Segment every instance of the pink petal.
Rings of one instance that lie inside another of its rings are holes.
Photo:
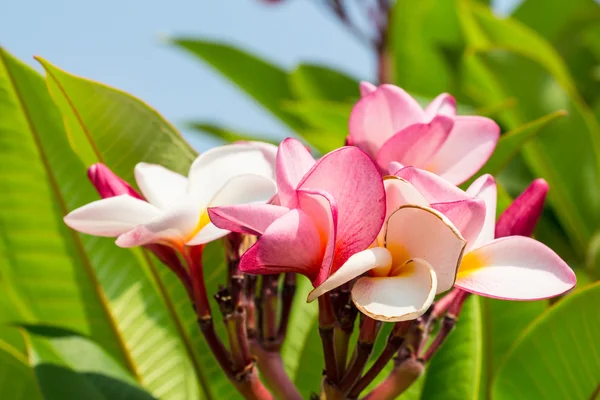
[[[230,231],[255,235],[262,235],[269,225],[289,211],[289,209],[285,207],[268,204],[246,204],[229,206],[213,207],[208,209],[211,222],[216,226]]]
[[[466,248],[471,248],[470,244],[475,243],[479,236],[484,226],[486,215],[486,206],[483,200],[475,198],[476,199],[462,200],[453,202],[437,203],[431,205],[432,208],[440,212],[451,221],[452,224],[456,227],[467,242]]]
[[[399,131],[386,141],[381,147],[377,155],[377,162],[382,170],[387,170],[390,162],[396,161],[408,166],[424,167],[428,165],[432,156],[438,151],[446,140],[452,128],[453,123],[451,118],[444,116],[437,116],[429,123],[419,123],[411,125]]]
[[[376,86],[368,82],[364,81],[363,81],[359,83],[359,87],[360,93],[362,98],[363,97],[374,92],[377,88]]]
[[[141,200],[144,200],[142,196],[125,181],[118,176],[104,164],[100,163],[97,163],[90,166],[87,171],[88,177],[102,198],[105,198],[117,196],[125,194]]]
[[[420,258],[429,263],[435,271],[437,276],[438,293],[448,290],[453,286],[462,254],[466,243],[459,232],[445,216],[433,209],[419,206],[404,206],[392,214],[388,220],[385,241],[385,246],[392,254],[394,258],[394,264],[403,263],[413,258]]]
[[[363,277],[357,280],[351,291],[352,299],[357,308],[363,313],[374,319],[387,322],[405,321],[414,319],[424,314],[431,305],[435,297],[436,291],[436,274],[432,267],[425,260],[413,259],[400,268],[401,273],[395,276],[387,277]]]
[[[442,93],[429,103],[425,110],[426,119],[429,120],[433,119],[437,115],[444,115],[452,117],[456,116],[456,101],[453,96],[446,93]]]
[[[471,196],[457,187],[453,184],[433,173],[428,171],[413,167],[405,167],[393,174],[408,181],[419,191],[430,204],[444,202],[451,202],[471,199]]]
[[[447,139],[428,165],[426,169],[435,173],[457,185],[463,183],[475,174],[487,161],[495,149],[500,133],[500,128],[495,122],[488,118],[476,116],[457,116],[454,120],[454,126]]]
[[[295,209],[288,212],[270,225],[256,243],[241,257],[240,268],[243,272],[253,274],[273,274],[283,272],[296,272],[304,275],[313,281],[316,276],[320,267],[325,248],[321,242],[318,230],[311,217],[302,210]]]
[[[337,213],[335,255],[332,267],[332,273],[352,255],[369,247],[377,235],[383,223],[385,216],[385,192],[382,180],[375,163],[363,152],[355,147],[344,147],[327,154],[321,158],[306,176],[298,187],[304,190],[319,190],[329,193],[336,203],[337,207]]]
[[[549,248],[543,244],[531,238],[515,236],[495,240],[467,254],[463,259],[455,286],[467,291],[488,297],[515,300],[532,300],[548,298],[559,295],[571,289],[576,283],[575,274],[563,260]]]
[[[374,268],[391,268],[393,260],[388,250],[382,247],[376,247],[359,252],[353,255],[333,274],[326,280],[312,291],[307,298],[307,302],[311,302],[323,294],[328,292]]]
[[[468,241],[466,252],[473,248],[477,248],[493,240],[495,227],[497,200],[497,189],[494,177],[492,175],[486,174],[474,181],[467,190],[467,194],[483,200],[485,203],[485,220],[482,228],[476,240],[471,242]]]
[[[289,208],[295,208],[297,201],[295,190],[302,179],[306,174],[314,165],[315,161],[311,154],[301,142],[296,139],[291,138],[287,138],[280,144],[277,156],[277,168],[276,172],[277,180],[278,193],[280,204]]]
[[[549,187],[546,181],[542,179],[536,179],[513,202],[501,215],[496,226],[495,233],[496,237],[500,237],[516,235],[531,236],[536,224],[540,217],[543,210],[544,203]]]
[[[404,128],[415,123],[425,123],[425,115],[419,104],[405,91],[393,85],[383,84],[371,93],[363,97],[354,107],[351,113],[349,123],[349,130],[351,142],[365,151],[374,159],[385,141]]]

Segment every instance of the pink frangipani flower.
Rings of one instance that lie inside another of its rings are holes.
[[[509,236],[495,239],[497,190],[494,178],[489,174],[476,179],[465,194],[484,200],[486,207],[484,223],[478,230],[466,227],[470,237],[467,241],[465,253],[459,268],[455,286],[466,291],[488,297],[512,300],[533,300],[547,298],[559,295],[571,289],[576,283],[575,274],[567,264],[552,250],[541,242],[525,236]],[[429,200],[443,204],[457,188],[433,174],[413,168],[405,168],[395,173],[413,184]],[[504,218],[515,216],[522,221],[535,221],[541,211],[539,199],[543,199],[547,186],[544,181],[539,181],[519,199],[517,203]],[[526,218],[523,211],[532,209],[532,219]],[[511,233],[530,233],[529,229],[520,229]],[[511,223],[512,228],[516,227],[516,223]],[[530,222],[524,224],[529,227]]]
[[[209,206],[269,201],[276,192],[273,163],[276,146],[271,146],[270,155],[266,144],[246,143],[217,147],[202,154],[193,163],[187,178],[156,164],[140,163],[136,165],[134,173],[143,198],[126,183],[107,174],[104,165],[89,169],[89,176],[104,198],[85,205],[69,213],[64,219],[67,225],[80,232],[98,236],[117,237],[116,243],[123,248],[153,244],[163,244],[179,250],[185,245],[200,245],[224,236],[228,231],[217,228],[209,220],[207,210]]]
[[[350,116],[348,144],[357,146],[367,152],[378,164],[382,171],[387,171],[390,162],[397,162],[404,166],[413,166],[433,172],[455,184],[461,184],[475,174],[484,164],[493,152],[499,137],[499,126],[489,118],[477,116],[456,116],[456,103],[453,97],[447,94],[442,94],[437,97],[424,109],[407,93],[402,89],[388,83],[377,87],[363,81],[360,86],[362,98],[354,107]]]
[[[218,227],[232,231],[260,235],[258,242],[243,255],[239,266],[242,271],[253,274],[271,274],[283,272],[295,272],[305,275],[317,286],[338,269],[351,255],[367,248],[377,236],[385,217],[385,194],[382,180],[375,164],[364,152],[354,147],[344,147],[331,152],[316,161],[299,141],[289,138],[281,143],[278,149],[276,175],[278,193],[272,204],[250,204],[209,208],[209,214],[212,222]]]
[[[386,221],[377,239],[370,248],[354,255],[322,284],[312,291],[307,300],[311,301],[324,293],[358,277],[351,290],[352,299],[359,310],[374,319],[385,321],[402,321],[416,318],[421,315],[428,309],[436,294],[450,289],[454,284],[458,268],[466,242],[460,232],[447,217],[433,208],[415,187],[405,180],[395,177],[386,177],[384,181],[386,192]],[[449,204],[447,208],[459,223],[466,226],[475,222],[479,215],[464,211],[473,208],[484,207],[479,199],[466,198]]]

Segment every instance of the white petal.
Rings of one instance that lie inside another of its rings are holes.
[[[66,224],[70,227],[80,232],[98,236],[115,237],[139,225],[147,222],[159,215],[159,210],[150,204],[142,200],[137,199],[127,195],[121,195],[100,200],[90,203],[73,211],[63,218]]]
[[[391,322],[411,320],[421,316],[431,305],[435,297],[437,284],[435,271],[426,261],[419,259],[412,259],[400,268],[401,273],[395,276],[387,277],[361,277],[354,285],[351,292],[353,302],[361,312],[376,320]]]
[[[214,148],[200,155],[191,166],[188,178],[188,193],[201,204],[207,204],[222,188],[231,178],[241,175],[252,174],[267,177],[274,180],[274,166],[271,159],[271,155],[266,155],[263,149],[251,143],[239,143]]]
[[[189,246],[204,244],[218,239],[223,237],[229,233],[230,231],[216,227],[214,224],[210,223],[203,228],[190,240],[185,244]]]
[[[492,241],[495,235],[496,210],[497,204],[497,188],[493,176],[486,174],[474,181],[467,190],[467,194],[483,200],[485,202],[486,212],[483,226],[476,240],[471,243],[467,243],[466,251],[479,247]]]
[[[394,259],[394,264],[403,263],[410,259],[417,258],[422,259],[429,263],[435,270],[438,282],[437,287],[438,293],[448,290],[453,286],[458,268],[466,242],[460,233],[444,215],[437,211],[430,208],[418,206],[404,206],[393,213],[388,220],[385,241],[385,246],[391,253]]]
[[[265,203],[271,199],[277,192],[277,188],[274,180],[270,178],[253,174],[245,174],[232,177],[228,182],[223,184],[221,189],[209,201],[208,207],[212,207],[241,204],[256,203]]]
[[[308,297],[307,302],[311,302],[323,294],[349,281],[374,268],[390,268],[392,264],[392,258],[389,252],[385,248],[379,247],[375,247],[355,254],[348,259],[340,268],[320,285],[311,292]]]
[[[139,163],[135,166],[134,173],[138,185],[142,193],[148,202],[161,209],[165,209],[170,205],[174,203],[185,195],[187,184],[187,178],[160,165],[144,163]]]

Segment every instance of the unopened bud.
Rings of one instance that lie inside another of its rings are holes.
[[[107,198],[126,194],[139,199],[143,199],[143,197],[125,181],[118,176],[105,165],[101,163],[96,163],[88,168],[88,177],[102,198]]]
[[[495,234],[495,238],[518,235],[523,236],[531,236],[543,210],[544,203],[549,187],[547,182],[543,179],[536,179],[523,191],[501,215],[496,225]]]

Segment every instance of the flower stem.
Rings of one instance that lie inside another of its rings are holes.
[[[358,340],[352,360],[346,372],[339,385],[340,390],[344,393],[348,393],[360,377],[369,359],[373,349],[375,340],[381,326],[381,322],[373,319],[367,316],[364,316],[360,331]]]
[[[424,365],[422,361],[409,356],[398,361],[397,364],[388,377],[369,394],[362,399],[365,400],[392,400],[397,398],[421,376],[424,370]]]
[[[318,298],[319,310],[319,333],[321,338],[325,362],[326,375],[328,383],[336,385],[339,379],[335,352],[334,335],[334,314],[329,293],[326,293]]]
[[[302,397],[286,372],[279,351],[266,351],[256,340],[251,341],[251,350],[256,359],[256,365],[268,385],[274,392],[277,398],[289,400],[302,400]]]
[[[292,304],[296,291],[296,281],[297,277],[295,273],[289,272],[285,274],[284,279],[283,288],[281,294],[281,313],[278,334],[278,346],[282,345],[287,333]]]
[[[277,348],[278,328],[279,286],[279,274],[273,275],[263,275],[262,280],[261,294],[262,308],[261,330],[263,347],[274,350]]]

